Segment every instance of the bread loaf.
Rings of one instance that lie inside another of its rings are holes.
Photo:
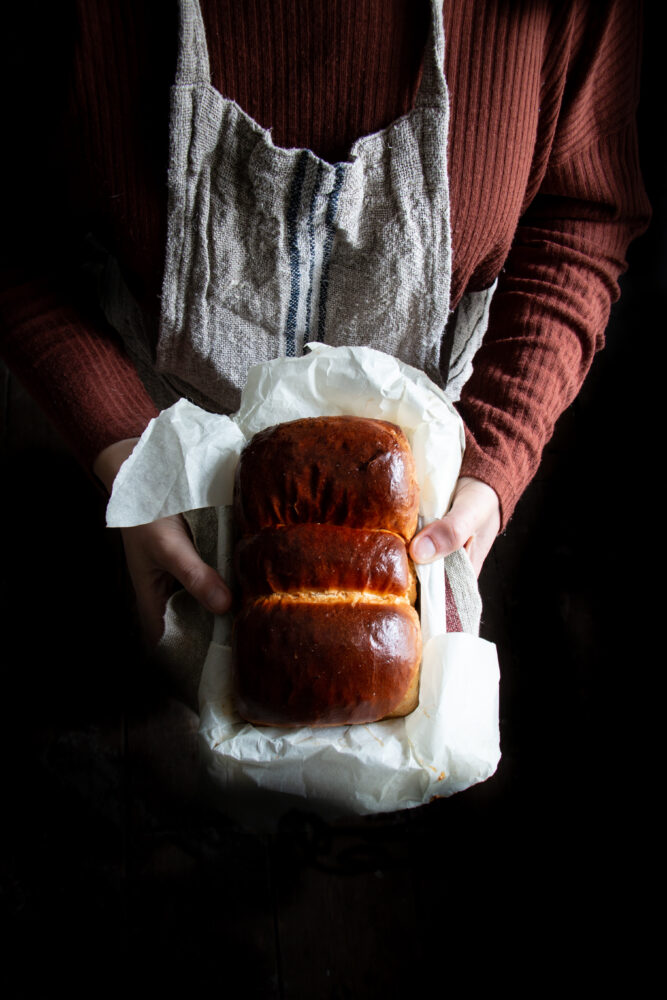
[[[324,417],[298,420],[274,426],[256,435],[243,451],[235,474],[234,511],[237,530],[236,571],[243,599],[233,632],[235,698],[240,715],[252,723],[285,726],[326,726],[369,722],[410,713],[417,705],[421,646],[419,619],[415,609],[416,583],[406,546],[416,529],[419,497],[412,452],[401,428],[384,421],[351,417]]]

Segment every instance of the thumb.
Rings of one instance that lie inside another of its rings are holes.
[[[222,615],[229,610],[232,600],[230,591],[220,575],[210,566],[202,560],[195,548],[185,525],[181,522],[173,522],[166,527],[163,543],[163,566],[193,597],[214,614]]]
[[[470,513],[466,510],[457,510],[453,507],[444,518],[434,521],[415,536],[410,545],[410,555],[416,563],[429,563],[444,557],[466,545],[474,530]]]
[[[470,477],[461,477],[458,481],[450,510],[446,516],[427,525],[413,540],[409,552],[416,563],[429,563],[464,547],[478,575],[501,526],[499,497],[494,489],[484,482]]]

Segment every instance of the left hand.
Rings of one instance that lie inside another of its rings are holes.
[[[457,483],[450,508],[446,516],[427,525],[413,539],[410,546],[410,554],[415,563],[429,563],[441,558],[463,547],[467,551],[477,577],[500,529],[501,521],[499,499],[494,489],[482,481],[469,477],[461,477]]]
[[[121,529],[127,564],[136,596],[139,615],[143,630],[150,646],[156,646],[164,632],[164,615],[167,601],[177,581],[208,610],[215,614],[224,614],[231,606],[232,594],[219,573],[201,559],[195,548],[187,525],[182,515],[178,514],[149,523]],[[93,465],[93,471],[110,493],[116,476],[123,463],[132,452],[139,439],[133,438],[113,443],[98,455]]]

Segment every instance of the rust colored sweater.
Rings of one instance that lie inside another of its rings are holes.
[[[458,407],[468,430],[463,472],[491,484],[500,497],[504,525],[535,470],[557,418],[578,392],[603,335],[630,239],[645,227],[649,212],[638,169],[634,118],[638,94],[640,31],[638,4],[632,0],[610,0],[596,4],[490,0],[445,0],[446,75],[451,101],[449,156],[453,257],[452,309],[466,290],[482,290],[499,277],[487,334]],[[79,235],[90,230],[117,255],[131,288],[147,310],[158,310],[165,228],[168,89],[173,79],[177,28],[175,6],[152,0],[73,0],[73,20],[43,21],[43,35],[56,31],[67,101],[61,102],[55,73],[50,114],[40,146],[26,129],[26,165],[16,171],[19,190],[39,177],[39,199],[32,198],[32,219],[18,195],[13,220],[16,233],[39,232],[38,253],[32,240],[27,264],[11,269],[2,294],[2,352],[8,363],[50,414],[87,466],[111,442],[140,434],[156,411],[118,340],[63,273],[53,271],[54,258],[67,258]],[[330,162],[344,157],[356,137],[380,129],[410,109],[417,90],[429,8],[400,0],[330,0],[324,5],[305,0],[202,0],[214,85],[272,131],[276,145],[308,147]],[[43,54],[57,48],[46,40]]]

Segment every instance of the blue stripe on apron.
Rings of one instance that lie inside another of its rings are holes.
[[[324,226],[325,233],[322,248],[322,263],[318,281],[315,272],[317,250],[315,222],[316,203],[324,176],[324,167],[319,163],[306,218],[306,231],[299,227],[300,210],[306,178],[309,155],[307,151],[303,151],[298,160],[288,195],[287,216],[287,231],[290,271],[290,292],[285,329],[285,352],[287,357],[295,357],[297,353],[297,323],[301,296],[306,290],[305,317],[305,332],[309,335],[313,318],[312,311],[313,297],[318,290],[315,286],[319,282],[319,294],[317,301],[317,340],[322,342],[324,338],[329,270],[334,238],[335,222],[338,210],[339,198],[345,174],[345,164],[336,164],[333,187],[327,199]],[[308,255],[308,275],[301,273],[301,249]],[[299,246],[299,236],[304,246]]]
[[[326,308],[328,285],[329,270],[334,237],[334,225],[337,213],[340,192],[345,174],[345,165],[339,162],[336,166],[334,185],[328,201],[326,216],[326,233],[322,266],[322,272],[319,302],[319,319],[317,340],[323,343],[325,332]]]
[[[308,290],[306,306],[306,332],[310,338],[311,320],[311,311],[313,292],[313,280],[315,265],[315,257],[316,253],[314,217],[316,201],[324,174],[324,169],[322,164],[318,164],[318,171],[312,194],[308,218],[308,237],[309,259]]]
[[[287,220],[289,254],[290,268],[290,295],[285,332],[285,352],[287,357],[294,357],[296,353],[296,323],[299,299],[300,273],[300,258],[298,244],[297,222],[308,157],[308,153],[305,149],[299,157],[292,182],[288,199]]]

